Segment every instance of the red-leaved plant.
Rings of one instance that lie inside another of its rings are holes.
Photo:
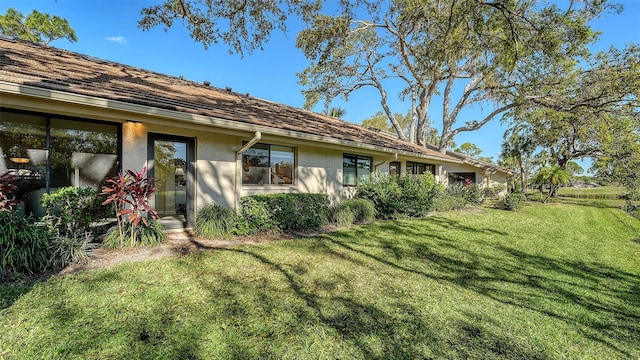
[[[19,201],[15,197],[15,192],[18,187],[10,182],[17,180],[15,176],[8,173],[3,173],[5,174],[0,175],[0,211],[11,211],[15,205],[17,205]]]
[[[131,226],[130,240],[132,247],[136,242],[136,230],[141,221],[146,227],[148,224],[148,215],[155,219],[159,217],[155,209],[148,204],[152,194],[157,190],[153,184],[153,179],[146,176],[147,172],[146,166],[139,172],[132,170],[127,170],[123,173],[119,173],[114,178],[108,179],[102,189],[101,195],[107,195],[107,199],[102,203],[103,205],[114,204],[114,208],[117,221],[121,244],[124,245],[125,235],[126,229],[125,224],[130,222]]]

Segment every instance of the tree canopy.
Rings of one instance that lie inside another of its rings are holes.
[[[536,95],[528,92],[542,87],[538,82],[549,77],[539,76],[573,64],[587,54],[586,45],[595,40],[597,35],[588,27],[588,21],[611,9],[620,10],[617,6],[602,0],[571,1],[555,4],[532,0],[511,1],[359,0],[352,1],[292,0],[217,2],[205,0],[167,0],[160,5],[144,8],[139,25],[144,29],[162,25],[167,29],[180,19],[190,31],[193,38],[207,47],[213,43],[221,42],[229,46],[229,51],[243,54],[261,48],[275,30],[287,31],[287,18],[295,15],[307,25],[297,36],[297,45],[311,63],[299,76],[308,108],[323,100],[327,104],[337,97],[348,98],[351,93],[366,87],[374,88],[379,95],[382,110],[400,138],[424,145],[429,134],[428,119],[432,106],[440,106],[443,110],[439,148],[444,151],[448,143],[460,132],[477,130],[488,122]],[[414,121],[407,132],[397,120],[389,102],[389,96],[413,97],[415,101]],[[477,118],[460,118],[464,109],[482,106],[491,110]],[[442,94],[442,102],[436,105],[435,98]]]
[[[26,40],[43,44],[48,44],[55,40],[64,38],[71,42],[77,42],[77,37],[75,32],[70,26],[67,20],[58,16],[54,16],[34,10],[25,18],[23,14],[12,8],[8,8],[5,15],[0,15],[0,32],[7,36],[14,36]]]

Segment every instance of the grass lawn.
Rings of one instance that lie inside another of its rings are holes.
[[[164,359],[372,359],[377,358],[416,359],[420,358],[633,359],[640,357],[640,222],[616,209],[562,204],[532,204],[517,212],[486,209],[437,214],[425,220],[387,221],[315,237],[208,251],[179,257],[128,264],[51,279],[31,287],[12,288],[0,287],[0,358],[19,359]]]
[[[561,187],[558,191],[558,196],[563,196],[582,197],[580,196],[597,198],[599,196],[604,198],[608,197],[613,198],[620,195],[625,193],[625,189],[623,187],[611,186],[600,186],[602,187],[587,188]]]

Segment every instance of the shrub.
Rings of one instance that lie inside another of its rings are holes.
[[[167,234],[166,229],[160,222],[152,218],[147,221],[147,224],[143,224],[136,227],[137,236],[136,236],[138,244],[145,246],[150,246],[166,242],[167,238]]]
[[[101,195],[106,195],[106,200],[102,203],[103,205],[112,204],[114,209],[117,220],[117,229],[119,237],[120,247],[125,246],[125,236],[129,236],[129,245],[134,246],[137,241],[137,236],[140,232],[136,229],[141,223],[145,226],[149,226],[149,218],[154,219],[158,218],[157,212],[149,204],[150,197],[156,190],[152,179],[146,176],[146,167],[139,172],[128,170],[119,174],[113,178],[106,180],[106,184],[102,189]],[[152,228],[158,228],[155,223]]]
[[[499,197],[504,190],[506,190],[506,185],[505,185],[500,184],[495,186],[482,189],[483,195],[485,197],[494,198],[494,199]]]
[[[416,176],[404,176],[400,177],[379,173],[373,175],[369,181],[359,186],[356,196],[358,198],[366,199],[372,202],[378,215],[383,218],[394,218],[403,216],[418,217],[424,216],[432,207],[433,199],[439,188],[435,181],[433,175],[429,173]]]
[[[466,200],[464,198],[454,194],[452,194],[445,190],[436,195],[433,201],[433,211],[446,211],[459,209],[464,208],[466,204]]]
[[[518,210],[524,207],[526,201],[526,197],[524,194],[520,193],[510,193],[504,198],[503,203],[504,208],[508,210]]]
[[[240,217],[236,223],[236,229],[237,235],[252,234],[264,232],[270,232],[274,233],[279,231],[279,230],[273,218],[272,213],[264,202],[259,201],[253,197],[248,196],[240,199]]]
[[[101,203],[107,199],[103,196],[99,196],[99,192],[91,188],[64,187],[51,194],[43,194],[42,199],[42,203],[47,213],[46,218],[64,238],[74,237],[78,234],[87,232],[92,222],[110,216],[109,207],[103,206]]]
[[[224,237],[228,237],[234,234],[236,230],[236,216],[233,210],[217,204],[205,206],[199,210],[196,217],[195,226],[196,233],[201,236],[208,238]]]
[[[328,218],[329,200],[327,194],[289,193],[279,194],[256,195],[250,196],[256,201],[263,204],[272,217],[274,226],[282,231],[302,231],[315,229],[319,228],[328,223]]]
[[[350,208],[353,214],[355,222],[366,223],[372,222],[375,218],[376,214],[374,203],[366,199],[356,198],[345,200],[343,203]]]
[[[18,187],[11,182],[17,180],[15,176],[8,173],[3,173],[5,174],[0,175],[0,211],[9,211],[13,210],[14,206],[18,204],[18,200],[15,198],[15,193]]]
[[[49,245],[52,235],[47,228],[34,225],[34,219],[30,216],[21,215],[14,212],[6,211],[0,211],[0,276],[8,276],[19,273],[37,273],[45,271],[50,261],[50,249]]]
[[[141,223],[136,226],[131,222],[127,222],[123,224],[122,229],[125,233],[130,233],[135,232],[134,236],[136,241],[132,243],[123,243],[121,240],[121,230],[116,227],[112,228],[106,235],[103,240],[103,246],[106,248],[116,248],[140,246],[148,246],[166,242],[167,237],[166,230],[160,222],[154,219],[148,219],[146,223]]]
[[[398,177],[386,174],[376,173],[372,175],[370,180],[359,185],[356,194],[356,198],[366,199],[372,202],[377,213],[381,217],[386,219],[397,217],[402,211],[401,206],[402,189],[398,183]]]
[[[92,242],[93,236],[91,232],[84,232],[84,233],[64,235],[59,235],[54,237],[51,243],[51,253],[52,265],[55,267],[63,267],[72,263],[86,263],[97,247],[97,244]]]
[[[402,189],[402,195],[400,200],[402,212],[405,215],[412,217],[423,217],[432,209],[433,199],[437,193],[438,188],[436,185],[434,176],[429,173],[414,176],[406,176],[398,178],[399,185]]]
[[[355,219],[354,212],[346,201],[334,205],[329,208],[329,221],[339,227],[346,227],[354,223]]]

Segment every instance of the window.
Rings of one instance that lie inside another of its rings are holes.
[[[427,172],[430,172],[435,175],[435,165],[422,163],[413,162],[407,161],[406,166],[406,171],[407,175],[418,175],[423,174]]]
[[[243,184],[266,185],[289,185],[293,184],[295,164],[295,148],[291,147],[258,143],[253,146],[243,153],[242,163],[243,165]]]
[[[466,172],[462,173],[449,173],[448,178],[449,176],[449,183],[450,185],[455,184],[459,184],[457,183],[468,185],[475,184],[476,182],[476,173],[474,172]]]
[[[370,179],[372,158],[363,156],[348,154],[343,154],[343,186],[355,186],[359,183],[363,183]]]
[[[40,202],[42,194],[54,191],[61,187],[71,186],[99,188],[106,177],[114,176],[118,170],[119,125],[80,120],[53,118],[45,115],[10,111],[2,109],[0,113],[0,174],[8,173],[14,177],[13,184],[17,186],[16,197],[20,201],[16,210],[39,217],[45,214]]]
[[[393,176],[399,176],[401,173],[400,168],[401,170],[401,163],[399,162],[391,162],[389,165],[389,174]]]

